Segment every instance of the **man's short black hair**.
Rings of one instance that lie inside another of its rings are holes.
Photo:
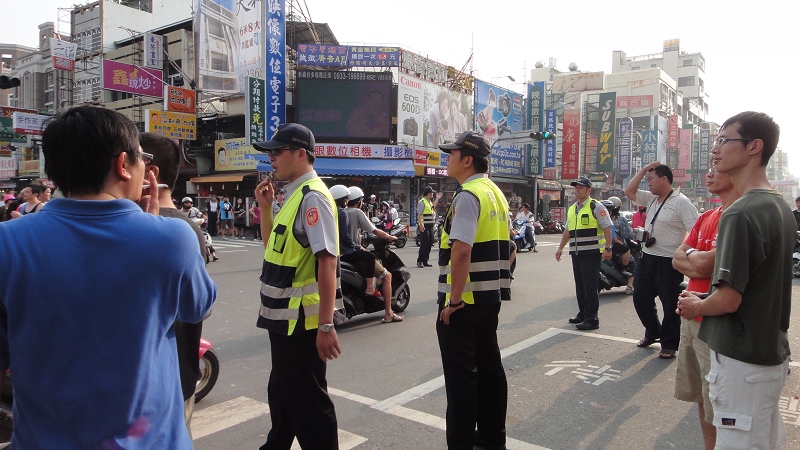
[[[722,126],[723,129],[738,122],[739,126],[738,132],[742,138],[751,140],[760,139],[763,143],[763,149],[761,155],[760,166],[767,166],[768,162],[776,150],[780,135],[780,128],[773,118],[764,113],[751,111],[746,111],[733,116],[725,121]]]
[[[71,108],[48,121],[42,135],[42,148],[45,158],[45,170],[48,176],[66,197],[82,194],[98,194],[105,184],[113,166],[113,158],[125,152],[132,161],[137,161],[139,146],[139,131],[133,122],[121,113],[100,107],[88,106],[80,106]]]
[[[527,203],[522,203],[521,208],[525,208],[529,210],[530,210],[530,205]]]
[[[153,159],[151,163],[159,168],[158,175],[158,181],[168,185],[169,189],[173,190],[179,174],[180,158],[181,149],[176,142],[164,136],[155,133],[145,132],[140,134],[140,144],[144,152],[153,154]]]
[[[34,182],[25,187],[27,187],[31,189],[31,194],[39,195],[43,193],[45,190],[45,188],[43,184],[39,182]]]
[[[659,177],[663,177],[666,176],[670,184],[674,183],[673,182],[673,173],[670,167],[666,165],[662,164],[651,170]]]

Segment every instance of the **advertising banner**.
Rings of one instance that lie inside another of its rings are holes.
[[[501,176],[524,176],[522,146],[509,144],[503,140],[497,141],[503,137],[510,137],[511,132],[523,130],[522,115],[522,109],[523,99],[521,95],[481,81],[476,81],[475,98],[476,124],[486,137],[492,149],[490,164],[490,174]]]
[[[286,62],[285,48],[286,44],[286,19],[285,15],[286,7],[286,0],[269,0],[267,4],[266,17],[266,56],[267,60],[266,71],[267,94],[266,99],[267,109],[265,122],[267,127],[266,134],[271,137],[277,130],[278,125],[286,122],[286,76],[285,72]],[[254,76],[260,77],[259,73]]]
[[[258,78],[248,77],[248,83],[246,120],[248,125],[247,130],[247,143],[260,142],[266,141],[267,137],[265,131],[264,112],[266,107],[265,100],[265,85],[264,81]]]
[[[641,150],[642,160],[642,167],[643,167],[653,162],[658,161],[658,130],[641,130],[642,140]]]
[[[41,135],[47,120],[51,118],[50,116],[21,112],[18,111],[13,113],[13,127],[15,132],[24,134]]]
[[[679,149],[679,123],[677,115],[673,115],[668,117],[667,131],[667,150]]]
[[[170,138],[177,139],[195,140],[197,135],[196,132],[196,116],[194,115],[174,112],[145,109],[145,131],[156,133]]]
[[[450,91],[446,87],[424,81],[415,77],[400,72],[398,88],[397,116],[398,120],[397,133],[397,142],[422,147],[437,149],[439,144],[455,141],[456,137],[464,131],[474,129],[473,96],[460,92]]]
[[[0,142],[13,143],[27,143],[27,134],[19,133],[14,130],[12,117],[0,117]]]
[[[552,93],[575,92],[590,90],[602,90],[604,87],[604,72],[571,72],[566,74],[554,75],[552,83]]]
[[[246,89],[248,77],[263,78],[265,69],[264,51],[265,33],[274,36],[276,32],[283,36],[285,28],[283,17],[284,8],[281,9],[280,17],[272,18],[268,17],[265,22],[264,3],[271,4],[277,4],[278,2],[271,0],[265,2],[260,0],[249,0],[245,2],[239,0],[235,1],[235,10],[238,42],[237,47],[238,51],[237,68],[239,89]]]
[[[698,159],[695,167],[699,170],[702,176],[709,170],[709,162],[711,145],[710,134],[710,130],[700,130],[699,152]]]
[[[17,176],[17,167],[16,158],[12,157],[0,157],[0,179],[8,179]]]
[[[616,92],[610,92],[608,93],[601,93],[599,97],[600,114],[598,127],[599,133],[599,138],[597,146],[597,171],[602,172],[612,172],[614,163],[615,129]]]
[[[633,148],[633,119],[629,117],[626,117],[619,120],[618,152],[617,171],[618,176],[624,179],[630,176],[631,172],[631,157]]]
[[[161,98],[163,95],[163,74],[161,70],[153,69],[147,69],[134,65],[110,60],[102,59],[102,88],[105,89],[135,94]]]
[[[189,114],[196,114],[196,91],[192,90],[173,86],[165,85],[164,88],[164,106],[166,110],[171,111]]]
[[[395,67],[399,66],[400,58],[400,47],[360,46],[349,46],[348,66],[353,67]]]
[[[27,176],[38,176],[40,172],[40,160],[25,160],[20,162],[18,173],[20,177]]]
[[[413,159],[415,154],[411,147],[402,145],[364,144],[339,144],[317,143],[314,147],[315,155],[319,157],[336,157],[359,158],[401,159]],[[431,155],[435,152],[429,152],[427,156],[429,165]]]
[[[244,155],[253,154],[258,154],[263,155],[263,153],[256,150],[252,145],[248,145],[245,138],[238,138],[222,140],[215,140],[214,147],[214,151],[215,161],[214,168],[216,172],[229,171],[257,170],[258,161],[254,159],[249,159]]]
[[[70,71],[74,71],[75,60],[78,44],[60,40],[59,39],[51,38],[50,40],[51,54],[53,62],[53,69],[60,69]]]
[[[532,84],[527,84],[527,95],[528,99],[527,106],[527,129],[534,131],[541,131],[544,112],[545,92],[545,87],[544,82],[536,82]],[[542,173],[541,146],[541,142],[535,140],[533,143],[525,146],[526,154],[526,166],[525,171],[527,176],[533,176]]]
[[[550,168],[555,167],[556,161],[556,139],[545,140],[545,151],[544,168]],[[555,134],[557,127],[557,119],[555,110],[546,110],[545,115],[544,130]]]
[[[144,67],[156,69],[162,69],[164,64],[164,48],[165,36],[159,35],[149,32],[144,32]]]
[[[297,66],[339,67],[342,68],[348,66],[348,54],[349,46],[329,45],[305,44],[298,44],[297,49]]]
[[[680,177],[676,176],[674,178],[675,181],[691,181],[691,174],[689,171],[691,168],[692,141],[693,129],[679,129],[679,146],[678,169],[682,169],[684,171],[684,175]]]
[[[581,108],[565,108],[563,116],[562,155],[562,171],[561,178],[565,180],[577,179],[580,174],[580,153],[581,131]]]
[[[619,109],[650,108],[654,107],[653,106],[653,95],[638,95],[634,96],[618,96],[616,100],[616,108]]]

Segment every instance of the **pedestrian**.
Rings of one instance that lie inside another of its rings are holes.
[[[176,183],[180,168],[181,156],[181,150],[177,143],[173,140],[155,133],[140,133],[139,139],[142,150],[153,155],[152,161],[146,168],[155,174],[157,182],[168,186],[158,192],[159,216],[182,220],[189,224],[196,237],[201,257],[205,260],[207,251],[204,236],[199,223],[192,217],[191,212],[187,214],[184,201],[184,210],[177,209],[171,199]],[[194,409],[196,384],[201,375],[199,367],[200,361],[198,350],[202,333],[202,321],[195,323],[176,321],[174,327],[181,389],[183,397],[184,409],[184,418],[187,430],[191,438],[191,420]],[[189,201],[190,209],[198,210],[192,207]]]
[[[333,402],[327,392],[326,361],[337,358],[341,351],[333,322],[333,310],[343,308],[339,286],[337,221],[330,192],[314,170],[314,136],[308,128],[299,124],[281,124],[271,140],[252,144],[256,149],[268,153],[276,178],[287,180],[285,205],[273,219],[271,208],[262,208],[262,232],[266,249],[261,277],[261,305],[257,326],[269,330],[272,364],[268,387],[268,398],[272,427],[261,450],[274,449],[289,450],[295,437],[302,448],[325,449],[338,449],[337,421]],[[269,205],[274,199],[274,188],[269,177],[257,186],[255,196],[259,203]]]
[[[209,200],[206,203],[206,209],[208,218],[207,225],[207,232],[212,236],[217,236],[218,232],[219,212],[219,201],[216,195],[212,193]]]
[[[240,239],[245,240],[245,230],[247,210],[245,206],[242,198],[238,198],[235,205],[233,213],[234,213],[234,239],[238,236]]]
[[[284,203],[285,199],[285,194],[284,189],[281,189],[276,192],[275,196],[275,200],[273,201],[272,206],[273,217],[277,216],[278,213],[282,207]]]
[[[363,207],[369,219],[371,219],[376,216],[380,207],[377,202],[376,195],[372,194],[371,193],[368,203],[364,204]]]
[[[19,218],[25,215],[37,212],[45,204],[39,198],[45,188],[41,183],[35,182],[25,187],[22,191],[24,203],[20,204],[16,210],[11,212],[11,218]]]
[[[796,204],[796,209],[792,211],[797,225],[797,231],[800,231],[800,196],[798,196],[795,200]]]
[[[0,209],[0,222],[2,222],[10,219],[10,213],[11,211],[10,206],[16,199],[13,194],[8,193],[4,195],[3,200],[3,205]]]
[[[569,243],[569,253],[572,257],[572,263],[577,302],[579,310],[576,315],[568,319],[569,323],[576,324],[577,329],[585,331],[599,329],[599,283],[601,259],[610,260],[612,255],[612,223],[607,208],[600,202],[590,197],[591,191],[591,181],[586,177],[581,177],[571,183],[576,201],[567,210],[567,225],[555,255],[556,261],[560,261],[564,247]]]
[[[672,188],[673,177],[672,170],[667,166],[655,161],[643,167],[631,180],[624,191],[627,197],[638,204],[646,205],[649,212],[646,225],[643,253],[634,280],[633,303],[638,316],[645,329],[644,337],[637,343],[637,347],[646,347],[660,341],[661,347],[658,357],[664,359],[674,359],[680,340],[680,318],[675,312],[678,295],[681,291],[680,284],[683,280],[683,274],[672,267],[672,257],[698,218],[698,212],[689,199],[679,191]],[[663,309],[663,321],[659,322],[655,301],[656,295],[660,299]],[[649,191],[637,189],[646,175]]]
[[[417,267],[433,267],[429,262],[429,258],[434,238],[433,231],[436,221],[436,213],[435,206],[441,198],[442,194],[441,192],[436,195],[435,201],[431,201],[434,197],[434,191],[432,187],[426,186],[423,190],[423,194],[417,206],[417,213],[418,233],[420,233],[421,239],[417,262]]]
[[[254,201],[250,209],[251,222],[253,225],[253,230],[254,234],[253,241],[261,240],[261,214],[260,207],[258,201]]]
[[[639,205],[636,212],[632,214],[632,220],[631,218],[633,228],[644,228],[645,226],[647,214],[646,210],[647,210],[646,206]]]
[[[730,175],[734,187],[742,196],[722,212],[719,223],[717,246],[710,293],[705,300],[688,291],[682,292],[676,310],[685,320],[703,316],[698,336],[710,347],[710,368],[707,376],[716,429],[716,448],[778,448],[786,444],[786,432],[780,409],[781,394],[788,372],[790,350],[788,334],[792,296],[793,276],[791,266],[793,247],[796,237],[796,226],[791,210],[779,192],[773,188],[767,176],[767,165],[777,146],[781,128],[765,113],[747,111],[736,115],[724,121],[711,152],[714,166],[719,173]]]
[[[497,339],[498,317],[502,300],[510,300],[509,245],[509,207],[504,195],[497,185],[487,177],[490,146],[483,134],[465,130],[454,143],[439,145],[440,149],[449,154],[447,172],[460,183],[445,217],[439,253],[440,274],[439,279],[437,333],[442,361],[447,398],[446,427],[447,446],[451,449],[472,449],[474,445],[490,448],[505,448],[506,435],[505,426],[508,391],[507,382]]]
[[[56,198],[34,215],[0,225],[0,264],[6,275],[0,283],[4,327],[0,327],[0,374],[4,374],[13,360],[14,418],[13,448],[61,448],[192,449],[192,444],[184,422],[175,337],[172,327],[175,321],[199,323],[210,310],[217,291],[197,250],[198,239],[185,222],[156,217],[159,212],[157,178],[145,169],[152,156],[141,151],[137,126],[118,111],[81,105],[67,110],[48,122],[41,137],[46,172],[65,198]],[[31,273],[47,273],[47,283],[19,283]]]
[[[234,237],[233,212],[233,207],[229,200],[229,196],[223,196],[223,200],[220,204],[219,212],[220,222],[220,231],[222,235],[222,239],[226,240],[226,235]]]

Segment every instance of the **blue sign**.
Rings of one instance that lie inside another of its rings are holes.
[[[631,175],[631,163],[633,140],[633,119],[629,117],[626,117],[619,120],[618,147],[618,176],[624,179]]]
[[[482,131],[491,145],[492,151],[490,162],[490,174],[501,176],[516,176],[520,177],[524,176],[523,163],[523,151],[521,146],[512,145],[507,142],[513,131],[519,131],[523,130],[522,115],[522,106],[523,100],[521,95],[481,81],[476,81],[475,88],[475,106],[477,127]]]
[[[400,63],[400,47],[360,46],[350,46],[349,51],[349,61],[348,63],[350,67],[399,67]]]
[[[266,21],[267,70],[266,74],[267,94],[267,110],[266,125],[268,129],[267,134],[270,138],[277,130],[278,125],[286,122],[286,75],[285,71],[286,63],[285,49],[286,43],[286,20],[285,16],[286,0],[272,0],[267,2]]]
[[[527,86],[527,94],[528,98],[527,107],[527,129],[534,131],[542,131],[544,111],[545,95],[545,82],[536,82]],[[526,174],[530,176],[542,174],[541,143],[535,140],[534,144],[526,145]]]
[[[545,141],[545,156],[544,167],[555,167],[556,161],[556,140],[550,139]],[[546,110],[545,115],[544,130],[555,134],[557,126],[556,111],[554,110]]]

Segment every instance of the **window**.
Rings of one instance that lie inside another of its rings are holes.
[[[686,59],[684,60],[683,61],[683,65],[684,67],[689,66],[695,65],[693,63],[693,59]]]
[[[54,72],[49,70],[46,74],[46,83],[45,83],[47,88],[52,88],[54,83]]]
[[[693,86],[695,85],[695,80],[693,76],[688,76],[690,77],[680,77],[678,80],[678,87]]]
[[[639,70],[640,68],[640,66],[633,66],[632,65],[631,70]]]

